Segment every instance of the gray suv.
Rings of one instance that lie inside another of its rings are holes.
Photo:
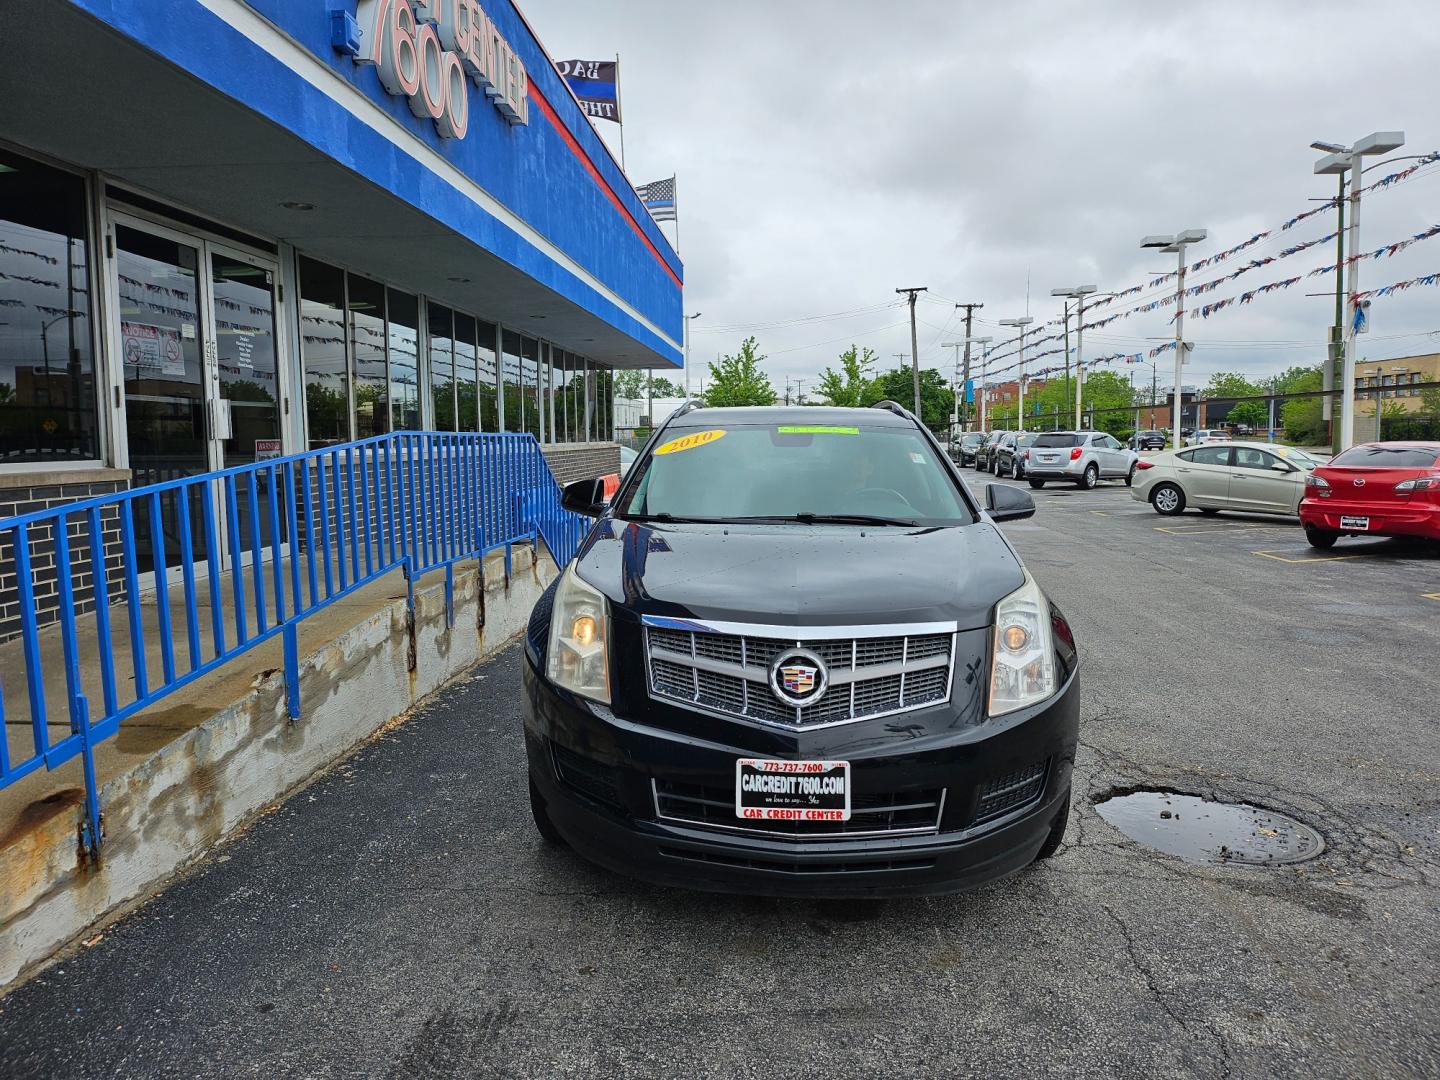
[[[1127,485],[1131,484],[1139,455],[1134,451],[1126,448],[1108,433],[1095,431],[1041,433],[1030,447],[1026,475],[1032,488],[1043,488],[1047,481],[1069,481],[1089,490],[1095,487],[1101,479],[1123,479]]]

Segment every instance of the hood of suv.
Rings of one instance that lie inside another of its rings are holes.
[[[1022,565],[995,526],[987,521],[946,528],[914,528],[748,524],[643,524],[605,518],[576,558],[577,573],[617,604],[639,615],[805,626],[954,621],[964,630],[990,624],[994,604],[1023,583]]]

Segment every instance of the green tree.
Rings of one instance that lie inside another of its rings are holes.
[[[1226,419],[1228,423],[1239,425],[1246,425],[1253,428],[1259,428],[1268,426],[1268,406],[1262,401],[1244,401],[1235,404],[1228,413]]]
[[[768,376],[760,366],[767,357],[756,352],[757,341],[752,335],[743,342],[738,353],[724,356],[717,362],[709,364],[710,380],[704,396],[706,405],[710,407],[772,405],[776,403],[776,394]]]
[[[828,367],[821,372],[817,387],[817,394],[831,405],[838,407],[859,407],[866,404],[873,378],[872,374],[877,357],[876,353],[867,346],[861,354],[853,344],[839,356],[840,371]]]
[[[1326,441],[1327,433],[1322,411],[1322,399],[1317,396],[1286,401],[1281,408],[1281,420],[1286,440],[1303,445],[1320,445]],[[1282,392],[1293,394],[1317,391],[1322,388],[1322,375],[1319,368],[1315,367],[1293,375],[1289,371],[1281,378],[1286,380],[1282,385]]]
[[[636,399],[644,397],[645,372],[637,370],[622,370],[615,373],[614,385],[616,397],[627,399]]]
[[[920,373],[922,423],[933,430],[945,430],[949,428],[956,395],[938,369],[923,369]],[[881,400],[893,400],[908,408],[913,408],[914,396],[912,368],[904,367],[883,373],[868,386],[864,404],[871,405]]]
[[[1431,387],[1422,390],[1420,397],[1421,403],[1421,412],[1433,416],[1440,416],[1440,387]]]
[[[1252,382],[1239,373],[1227,372],[1217,372],[1212,375],[1206,388],[1206,396],[1212,398],[1242,398],[1266,393],[1266,389]]]

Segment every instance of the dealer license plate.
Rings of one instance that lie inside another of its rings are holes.
[[[850,778],[849,763],[845,761],[794,761],[740,758],[736,762],[736,817],[751,820],[784,821],[828,821],[842,822],[850,820]]]
[[[1340,525],[1342,529],[1347,529],[1368,530],[1369,524],[1369,520],[1368,516],[1342,516],[1340,519]]]

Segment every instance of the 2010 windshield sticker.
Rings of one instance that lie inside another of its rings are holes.
[[[693,449],[715,441],[723,437],[727,432],[723,429],[712,429],[698,432],[670,440],[653,451],[655,455],[671,454]]]
[[[778,434],[786,435],[807,434],[825,434],[858,435],[861,430],[857,427],[810,425],[784,425],[777,428]]]

